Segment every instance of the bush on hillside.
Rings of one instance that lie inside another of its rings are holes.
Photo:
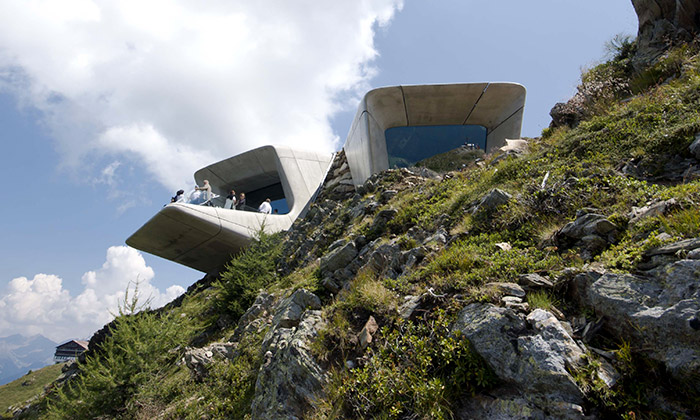
[[[237,320],[252,304],[260,290],[272,284],[277,278],[276,265],[281,254],[282,248],[281,234],[267,234],[261,229],[257,234],[256,240],[246,248],[229,263],[219,279],[214,285],[218,292],[217,305],[222,312],[230,314]]]

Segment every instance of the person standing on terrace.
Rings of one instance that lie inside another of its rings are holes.
[[[271,201],[268,197],[264,202],[260,204],[258,211],[265,214],[271,214],[272,210],[271,204],[270,203]]]
[[[236,209],[236,205],[237,203],[235,190],[232,189],[226,199],[225,205],[224,208],[231,209]]]
[[[203,183],[204,185],[201,187],[195,186],[195,190],[205,191],[205,201],[207,201],[211,199],[212,195],[212,190],[211,185],[210,185],[208,180],[204,180]]]
[[[240,197],[236,205],[236,209],[241,210],[245,210],[246,199],[245,194],[246,193],[240,193]]]

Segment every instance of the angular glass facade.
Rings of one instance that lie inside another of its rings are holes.
[[[385,132],[387,150],[390,168],[407,167],[429,157],[450,151],[464,145],[485,150],[487,131],[485,127],[477,125],[438,125],[436,126],[409,126],[389,128]]]

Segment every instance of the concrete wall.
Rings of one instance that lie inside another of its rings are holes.
[[[489,152],[505,144],[505,138],[519,138],[521,128],[526,92],[524,86],[513,83],[473,83],[462,84],[398,86],[375,89],[365,95],[359,106],[344,147],[355,185],[360,185],[373,174],[388,169],[388,156],[386,146],[385,131],[390,128],[406,126],[455,125],[481,125],[487,129],[486,151]]]

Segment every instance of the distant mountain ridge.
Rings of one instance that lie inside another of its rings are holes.
[[[3,385],[16,379],[27,373],[27,371],[37,369],[53,363],[53,356],[57,343],[39,334],[28,337],[17,334],[6,337],[0,337],[0,385]]]

